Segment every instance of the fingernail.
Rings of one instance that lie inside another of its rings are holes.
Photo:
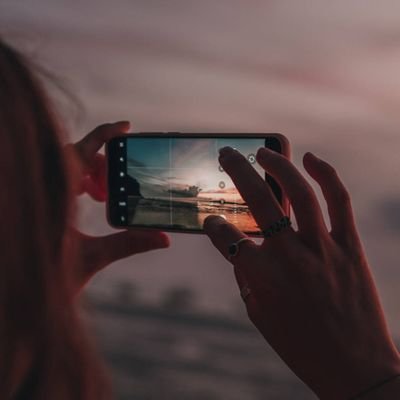
[[[160,248],[166,248],[170,246],[170,241],[168,236],[164,234],[163,233],[160,237],[159,244]]]
[[[221,156],[225,156],[233,153],[234,149],[233,148],[229,146],[225,146],[225,147],[219,149],[219,153]]]

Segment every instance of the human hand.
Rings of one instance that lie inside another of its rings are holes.
[[[239,288],[249,286],[250,294],[245,300],[249,318],[284,361],[321,399],[332,400],[348,399],[374,384],[400,372],[400,359],[389,332],[374,281],[356,228],[349,194],[332,166],[307,152],[303,160],[305,169],[320,186],[328,206],[331,230],[327,229],[317,197],[310,184],[287,158],[264,147],[257,152],[257,161],[269,174],[275,178],[289,198],[298,224],[298,231],[289,226],[258,245],[251,241],[241,242],[239,253],[231,259]],[[225,148],[220,151],[219,163],[230,176],[249,207],[259,227],[264,231],[283,216],[283,211],[267,184],[239,152],[230,148]],[[217,249],[229,260],[228,246],[246,236],[235,227],[220,217],[210,216],[205,220],[204,229]]]
[[[113,262],[135,254],[169,246],[168,236],[163,232],[139,230],[126,230],[116,233],[99,237],[90,236],[81,232],[75,228],[71,228],[69,233],[69,249],[76,254],[78,259],[74,276],[72,289],[74,293],[79,292],[94,274]],[[72,189],[76,196],[85,192],[95,200],[104,202],[107,196],[106,177],[106,157],[98,152],[105,142],[116,136],[126,133],[130,128],[130,122],[123,121],[112,124],[105,124],[98,127],[76,143],[66,146],[67,156],[72,175]]]

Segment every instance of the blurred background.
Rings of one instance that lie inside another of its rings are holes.
[[[334,165],[350,191],[359,229],[376,279],[393,334],[397,339],[400,331],[400,268],[399,261],[400,209],[400,135],[400,2],[393,0],[316,1],[276,0],[201,0],[113,0],[1,0],[0,5],[0,31],[3,36],[56,76],[57,82],[75,96],[73,101],[50,85],[74,141],[100,123],[130,119],[135,131],[230,132],[282,132],[292,143],[293,160],[303,173],[302,158],[306,151],[311,151]],[[97,276],[86,291],[84,303],[92,329],[113,375],[117,399],[311,399],[315,398],[273,352],[247,320],[230,267],[202,235],[171,234],[172,248],[138,256],[117,263]],[[87,233],[100,234],[112,231],[105,222],[105,206],[82,196],[80,224]],[[313,183],[326,213],[326,208],[319,190]]]

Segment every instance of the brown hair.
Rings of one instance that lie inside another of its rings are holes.
[[[61,144],[61,134],[43,87],[25,58],[0,40],[0,259],[0,399],[10,399],[27,376],[34,374],[35,378],[29,399],[105,399],[108,385],[102,366],[91,346],[81,325],[68,283],[74,260],[66,256],[65,247],[68,225],[73,217],[68,171]],[[29,360],[27,374],[19,377],[19,364],[24,358]]]

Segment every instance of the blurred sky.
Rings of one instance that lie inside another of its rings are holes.
[[[2,0],[0,4],[0,29],[2,34],[59,77],[61,83],[78,97],[83,107],[77,115],[67,101],[61,101],[72,138],[77,139],[99,123],[130,118],[136,131],[281,132],[291,141],[294,161],[304,173],[301,161],[305,151],[312,151],[335,166],[351,193],[358,224],[395,335],[400,333],[400,267],[399,262],[400,210],[400,135],[400,2],[393,0],[326,1],[192,0],[118,0],[114,1],[96,0]],[[171,248],[125,260],[99,275],[89,289],[106,294],[117,281],[136,281],[148,300],[156,300],[162,291],[170,286],[187,285],[197,291],[201,307],[219,312],[231,311],[242,312],[230,265],[224,261],[203,236],[173,234]],[[104,207],[83,197],[81,223],[89,233],[110,232],[105,222]]]

